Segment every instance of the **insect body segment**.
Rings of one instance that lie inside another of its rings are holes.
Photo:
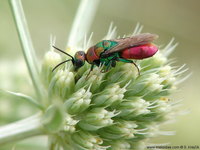
[[[131,59],[142,59],[150,57],[154,55],[158,50],[158,49],[155,45],[151,44],[144,44],[146,45],[142,45],[134,47],[128,48],[124,50],[120,53],[120,55],[122,58]]]
[[[101,64],[107,68],[103,71],[105,72],[109,70],[109,69],[116,66],[116,61],[120,61],[126,63],[133,63],[137,68],[139,72],[139,70],[137,66],[133,61],[128,59],[144,59],[150,57],[151,57],[159,50],[156,46],[151,43],[152,42],[158,37],[157,35],[148,33],[143,33],[145,34],[141,34],[134,36],[126,38],[110,40],[104,40],[89,48],[86,53],[84,51],[80,51],[76,52],[74,57],[73,57],[65,52],[55,47],[54,48],[58,50],[71,57],[73,59],[69,59],[71,60],[74,67],[75,72],[76,71],[85,64],[85,59],[90,65],[91,63],[91,67],[90,71],[92,71],[95,65],[96,66],[100,66]],[[53,70],[55,70],[58,66],[62,64],[67,61],[64,61],[57,65]]]
[[[101,54],[107,50],[108,50],[117,45],[119,43],[117,42],[106,40],[104,40],[98,43],[94,46],[93,46],[90,48],[88,50],[86,54],[86,59],[88,63],[92,64],[94,61],[99,60],[100,57],[101,59]]]

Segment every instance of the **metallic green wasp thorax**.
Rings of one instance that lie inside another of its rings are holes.
[[[103,48],[104,52],[105,51],[109,50],[118,44],[118,42],[108,40],[104,40],[100,42],[95,45],[95,46],[98,50],[98,48]]]
[[[99,64],[104,62],[104,60],[101,60],[102,56],[103,53],[104,55],[104,52],[109,50],[111,49],[119,43],[112,41],[108,40],[104,40],[100,42],[93,46],[88,49],[86,55],[86,59],[88,63],[93,64],[93,63],[98,66],[101,65]]]
[[[96,52],[99,56],[99,62],[100,64],[104,64],[106,66],[110,66],[111,60],[113,60],[113,58],[118,57],[119,57],[118,54],[119,53],[114,53],[109,56],[105,57],[102,57],[102,54],[106,51],[108,51],[112,48],[118,44],[118,42],[108,40],[104,40],[100,42],[95,45],[95,50]]]

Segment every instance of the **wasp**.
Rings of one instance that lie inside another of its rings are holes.
[[[116,62],[118,61],[126,63],[131,63],[135,65],[139,73],[139,69],[132,59],[137,60],[139,60],[151,57],[158,51],[158,49],[156,45],[152,44],[153,41],[158,38],[158,35],[149,33],[142,33],[144,34],[140,34],[133,36],[124,38],[109,40],[103,40],[99,42],[95,45],[89,48],[86,53],[83,51],[77,51],[74,56],[74,57],[60,49],[54,46],[53,47],[57,50],[65,54],[71,58],[60,63],[54,67],[52,71],[54,71],[57,67],[66,62],[71,61],[74,67],[75,72],[76,71],[84,65],[86,60],[90,65],[91,63],[91,67],[90,70],[88,74],[89,75],[92,70],[93,70],[94,66],[98,66],[103,65],[105,68],[105,70],[101,72],[106,72],[110,70],[111,68],[116,66]]]

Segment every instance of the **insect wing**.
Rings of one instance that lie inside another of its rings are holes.
[[[141,34],[134,36],[131,37],[118,39],[112,40],[110,40],[118,43],[118,44],[109,50],[104,52],[104,54],[108,54],[121,51],[127,48],[129,48],[135,46],[151,43],[153,41],[158,38],[158,35],[149,33],[145,33]]]

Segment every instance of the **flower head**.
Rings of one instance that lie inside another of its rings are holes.
[[[147,139],[151,137],[164,132],[159,130],[159,124],[171,119],[171,112],[173,112],[173,108],[168,98],[168,97],[176,88],[177,73],[170,64],[166,54],[169,49],[160,50],[156,55],[148,59],[142,60],[137,63],[140,68],[140,75],[138,75],[137,69],[133,64],[117,63],[116,67],[105,73],[101,73],[101,68],[95,67],[88,77],[88,73],[91,65],[86,64],[77,72],[73,72],[73,64],[69,62],[64,66],[51,73],[48,87],[51,97],[59,97],[59,98],[63,104],[66,121],[64,121],[63,128],[60,128],[57,134],[61,133],[66,136],[70,142],[68,146],[72,148],[80,147],[84,149],[118,149],[116,148],[137,149],[136,147],[143,147]],[[54,60],[49,56],[50,65],[43,64],[43,73],[48,75],[49,74],[45,68],[51,68]],[[45,58],[45,62],[49,62],[47,60],[46,54]],[[52,101],[56,101],[57,99],[52,98]],[[57,58],[57,53],[54,58]],[[49,105],[53,105],[50,102]]]

